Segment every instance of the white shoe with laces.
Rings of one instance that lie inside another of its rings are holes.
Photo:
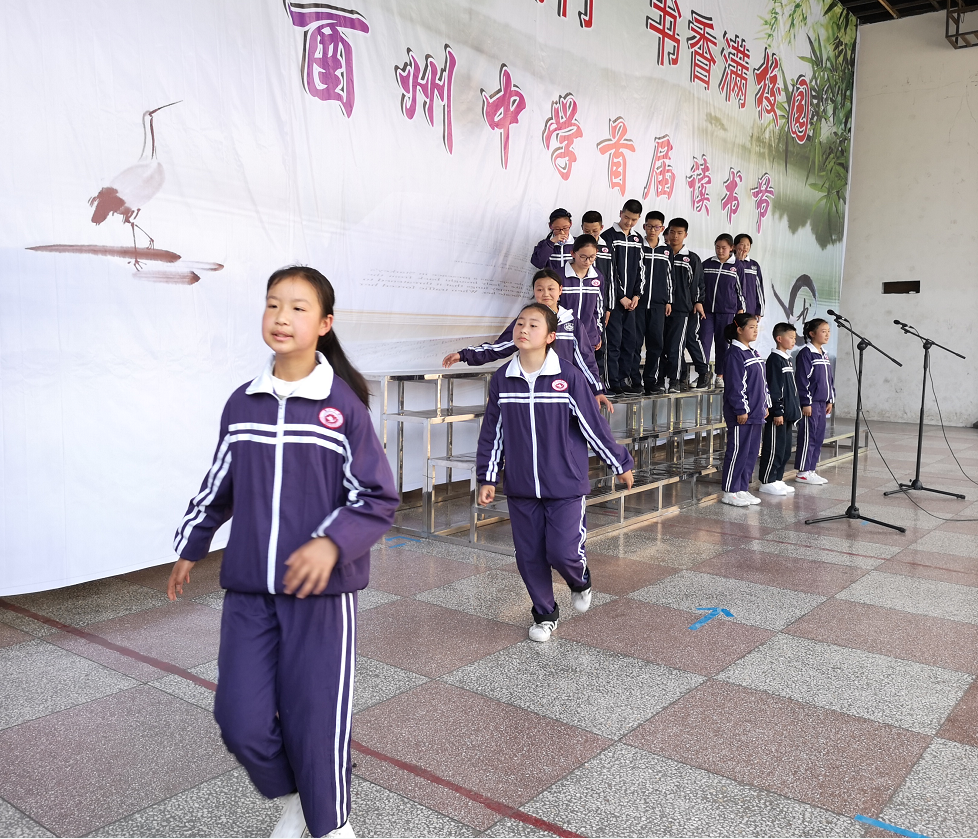
[[[773,482],[769,483],[762,483],[759,488],[759,492],[777,496],[784,496],[788,494],[787,490],[781,486],[779,482]]]
[[[545,642],[549,640],[553,631],[557,628],[558,620],[546,621],[535,623],[529,628],[528,635],[529,639],[536,642]]]
[[[736,493],[724,492],[720,500],[722,503],[733,506],[740,507],[750,506],[750,501],[742,497],[741,498],[741,493]]]
[[[297,792],[282,797],[284,807],[281,815],[270,836],[274,839],[297,839],[302,836],[307,829],[299,795]]]
[[[750,505],[754,505],[762,503],[760,499],[753,495],[748,491],[742,491],[737,494],[745,499]]]
[[[782,480],[775,482],[775,483],[784,490],[784,494],[788,495],[792,494],[796,492],[795,488],[789,485]]]
[[[813,471],[809,473],[809,480],[814,483],[820,485],[827,484],[828,480],[817,474],[817,473]]]
[[[591,604],[592,594],[592,590],[590,587],[584,591],[571,593],[572,604],[576,611],[583,613],[587,612]]]
[[[356,839],[353,829],[348,820],[346,823],[330,832],[325,835],[325,839]]]

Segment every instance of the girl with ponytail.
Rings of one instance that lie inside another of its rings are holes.
[[[764,360],[750,346],[758,337],[758,318],[754,315],[741,312],[735,315],[732,322],[726,326],[723,336],[730,345],[724,357],[723,378],[723,415],[728,429],[722,476],[723,495],[720,502],[734,506],[746,506],[760,503],[760,499],[748,492],[749,486],[758,457],[763,426],[771,403],[767,388]]]
[[[268,282],[261,336],[274,352],[260,375],[234,392],[223,410],[220,440],[212,465],[178,529],[174,545],[178,557],[167,586],[170,601],[182,594],[194,563],[207,554],[214,532],[235,514],[221,569],[221,584],[225,589],[218,665],[220,672],[214,713],[226,745],[246,769],[255,786],[268,798],[281,798],[284,808],[272,836],[301,836],[307,828],[313,836],[353,836],[349,823],[351,767],[350,742],[356,638],[357,592],[368,585],[370,549],[391,526],[399,501],[388,462],[369,416],[367,383],[346,357],[333,330],[335,296],[330,282],[316,269],[294,266],[275,271]]]

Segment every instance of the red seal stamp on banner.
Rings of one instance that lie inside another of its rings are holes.
[[[568,387],[567,381],[561,379],[557,379],[553,381],[552,386],[553,390],[561,392],[566,391]]]
[[[320,422],[327,428],[333,430],[340,428],[344,422],[343,414],[338,410],[334,408],[325,408],[320,412],[319,417]]]

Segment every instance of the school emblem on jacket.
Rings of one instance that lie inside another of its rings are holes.
[[[591,281],[591,285],[595,287],[599,287],[600,285],[600,280],[598,279],[594,279]]]
[[[327,428],[333,430],[340,428],[344,422],[343,414],[338,410],[334,408],[325,408],[320,412],[319,417],[320,422]]]
[[[564,326],[565,331],[569,332],[573,331],[574,327],[573,323],[566,323]]]
[[[568,387],[568,385],[566,381],[562,379],[555,379],[552,384],[552,389],[559,392],[566,391]]]

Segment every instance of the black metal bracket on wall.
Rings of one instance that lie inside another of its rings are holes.
[[[956,49],[978,46],[978,28],[962,31],[965,15],[972,13],[978,13],[978,4],[969,5],[962,0],[947,0],[946,23],[946,40]],[[978,16],[975,17],[974,26],[978,27]]]

